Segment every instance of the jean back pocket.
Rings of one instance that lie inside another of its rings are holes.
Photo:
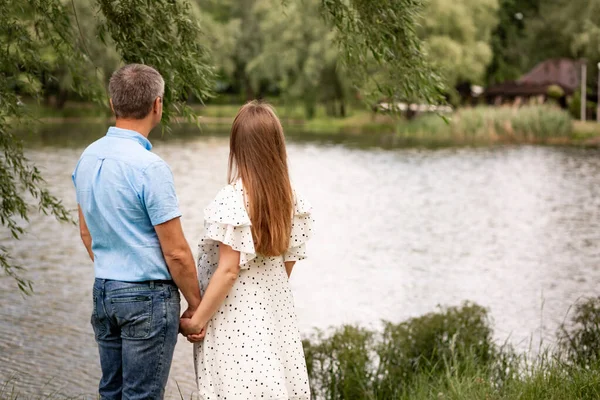
[[[111,298],[111,302],[113,310],[113,314],[121,330],[121,337],[125,339],[145,339],[150,335],[152,322],[152,297],[148,295],[138,294],[132,294]]]

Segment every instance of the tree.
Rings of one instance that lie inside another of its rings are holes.
[[[552,1],[530,0],[525,1],[509,0],[501,0],[499,15],[500,23],[494,31],[492,42],[494,54],[493,60],[488,69],[488,82],[494,83],[517,78],[540,62],[553,58],[587,59],[590,70],[595,70],[600,57],[600,0],[556,0]],[[589,75],[595,78],[595,73]]]
[[[337,33],[336,40],[341,53],[341,59],[345,66],[351,80],[357,87],[369,88],[364,93],[366,100],[378,100],[382,97],[399,97],[418,100],[431,104],[438,104],[444,101],[445,85],[424,54],[422,43],[417,34],[417,28],[424,3],[418,0],[353,0],[348,3],[343,0],[321,0],[322,12]],[[374,74],[374,64],[377,70]]]
[[[493,56],[491,62],[488,67],[486,80],[488,84],[494,84],[510,80],[515,80],[521,76],[530,66],[530,52],[525,49],[525,42],[524,37],[526,33],[526,26],[539,18],[539,14],[540,0],[501,0],[498,15],[499,22],[493,32],[491,42]]]
[[[432,63],[439,67],[447,85],[454,88],[460,82],[483,83],[487,66],[492,59],[492,52],[490,44],[491,34],[497,22],[497,0],[431,0],[428,5],[418,33],[425,42],[425,48]]]
[[[202,37],[202,32],[193,16],[192,4],[185,0],[155,0],[150,3],[145,0],[94,0],[98,11],[95,24],[88,23],[89,8],[76,6],[75,0],[3,0],[0,4],[0,152],[0,222],[17,240],[25,231],[20,219],[27,221],[29,211],[24,193],[28,192],[36,201],[40,211],[65,221],[72,220],[70,213],[47,190],[38,170],[25,159],[20,139],[15,133],[18,128],[33,120],[21,102],[21,96],[28,95],[40,99],[50,84],[57,82],[83,98],[103,104],[107,102],[104,84],[106,77],[98,63],[105,48],[114,49],[124,63],[138,62],[153,65],[163,74],[166,83],[164,124],[168,123],[173,110],[191,118],[195,117],[186,103],[191,96],[201,100],[211,96],[215,72]],[[374,86],[373,95],[401,94],[434,103],[440,100],[443,87],[424,57],[416,31],[416,23],[421,7],[419,0],[320,0],[320,12],[331,28],[342,59],[355,83],[371,80],[367,60],[374,60],[381,68],[383,78]],[[260,0],[220,1],[212,1],[215,12],[214,21],[220,21],[229,10],[238,6],[241,37],[235,48],[234,70],[240,74],[248,95],[256,88],[249,79],[247,62],[256,56],[261,40],[254,37],[255,27],[247,15]],[[0,248],[0,266],[6,274],[14,277],[20,290],[31,291],[31,283],[18,275],[18,266],[11,262],[6,248]],[[93,25],[101,46],[97,47],[91,37],[91,29]]]
[[[15,239],[19,239],[25,230],[20,220],[28,221],[29,210],[25,197],[26,192],[36,200],[39,210],[62,221],[72,221],[71,215],[58,200],[48,192],[38,169],[27,161],[24,155],[21,140],[15,134],[16,129],[32,121],[19,97],[25,94],[40,98],[42,94],[42,82],[56,81],[56,64],[63,66],[71,79],[69,84],[80,96],[101,103],[106,103],[106,96],[96,68],[92,63],[85,37],[71,20],[78,18],[60,0],[7,0],[0,3],[0,46],[2,52],[0,66],[0,224],[9,230]],[[99,21],[99,35],[107,44],[109,34],[124,62],[143,62],[154,65],[163,72],[166,81],[165,104],[181,111],[186,115],[192,115],[181,100],[181,93],[192,92],[199,98],[208,97],[213,68],[206,62],[207,53],[195,40],[187,41],[180,38],[197,36],[198,27],[188,16],[188,4],[161,0],[153,2],[153,14],[145,7],[146,3],[141,0],[115,2],[98,0],[98,5],[104,17]],[[6,248],[0,246],[0,266],[4,273],[15,278],[19,289],[26,293],[32,290],[31,282],[18,275],[20,267],[12,262]],[[51,60],[47,56],[49,48],[52,54]],[[165,119],[169,121],[169,108]]]
[[[319,2],[314,0],[287,4],[285,8],[275,0],[258,0],[255,7],[262,14],[257,27],[260,33],[262,45],[260,51],[247,63],[247,73],[255,83],[274,81],[284,98],[301,101],[304,106],[306,118],[311,118],[315,115],[317,102],[321,100],[345,100],[345,93],[331,93],[340,80],[336,72],[339,66],[337,62],[339,53],[335,45],[335,34],[320,16]],[[327,98],[322,95],[329,91]]]
[[[220,64],[234,86],[251,98],[264,93],[264,89],[275,87],[283,92],[284,96],[303,100],[308,116],[318,100],[343,103],[353,87],[361,88],[367,100],[393,94],[404,95],[435,103],[441,101],[442,84],[425,59],[416,30],[417,17],[422,9],[421,1],[407,0],[252,0],[237,1],[195,0],[200,10],[211,16],[214,22],[222,24],[228,39],[214,40],[212,47],[215,53],[224,58]],[[323,91],[325,79],[333,84]]]
[[[260,83],[251,74],[247,65],[254,59],[259,56],[263,48],[263,36],[259,26],[260,22],[268,11],[268,7],[264,7],[265,3],[281,10],[281,3],[277,0],[239,0],[235,1],[227,0],[220,2],[213,0],[197,0],[197,8],[196,15],[211,27],[209,46],[215,56],[215,65],[220,66],[222,74],[231,78],[230,83],[243,93],[244,98],[248,100],[256,98],[260,93]]]
[[[587,59],[589,71],[597,71],[596,65],[600,60],[600,0],[556,0],[552,2],[542,2],[539,7],[539,17],[530,21],[526,27],[526,46],[531,55],[530,67],[549,58],[555,58],[566,57],[576,59]]]
[[[99,78],[101,84],[107,85],[110,75],[118,66],[121,61],[113,42],[102,43],[97,37],[98,21],[95,16],[94,2],[90,1],[74,1],[70,3],[72,13],[71,22],[75,29],[75,35],[78,35],[82,49],[89,58],[89,63],[95,67],[81,72],[85,74],[79,78],[85,81],[92,82]],[[43,76],[41,80],[43,97],[46,105],[53,105],[59,109],[64,107],[67,100],[72,100],[76,95],[71,89],[73,77],[65,66],[57,60],[51,48],[42,54],[43,58],[51,61],[49,72]]]

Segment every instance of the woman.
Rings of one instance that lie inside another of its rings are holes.
[[[242,107],[234,120],[231,132],[228,184],[205,210],[205,238],[200,242],[199,281],[203,297],[200,305],[191,318],[181,320],[181,329],[190,341],[204,340],[194,346],[194,357],[200,398],[205,400],[226,399],[304,400],[310,398],[307,371],[288,279],[297,260],[305,259],[305,244],[312,234],[310,207],[293,191],[289,179],[285,141],[281,124],[271,107],[254,101]]]

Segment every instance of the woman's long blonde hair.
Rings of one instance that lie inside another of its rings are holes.
[[[284,253],[289,245],[294,202],[294,196],[289,177],[287,158],[283,129],[279,120],[271,106],[257,101],[251,101],[243,106],[236,116],[231,129],[228,179],[230,184],[241,178],[247,195],[249,216],[252,224],[252,233],[256,251],[265,256],[278,256]]]

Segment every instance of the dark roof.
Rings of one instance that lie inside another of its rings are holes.
[[[489,96],[494,95],[521,96],[527,96],[542,95],[547,93],[547,89],[549,85],[541,85],[521,84],[517,81],[506,81],[506,82],[496,85],[489,87],[485,90],[485,95]]]
[[[519,84],[534,85],[559,85],[566,91],[573,92],[579,88],[581,76],[581,66],[584,61],[567,59],[553,59],[540,63],[529,72],[518,80]]]
[[[487,88],[486,95],[535,95],[546,94],[548,86],[555,85],[559,86],[564,90],[566,94],[571,94],[579,88],[581,73],[581,66],[584,61],[563,58],[561,59],[551,59],[543,62],[537,65],[528,73],[516,81],[509,81]]]

